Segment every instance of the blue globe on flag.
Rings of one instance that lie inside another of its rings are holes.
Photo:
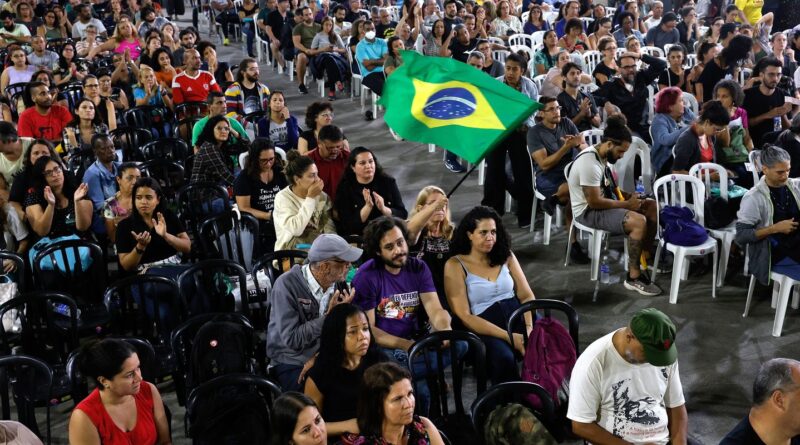
[[[475,97],[471,92],[464,88],[444,88],[431,95],[427,100],[423,109],[423,114],[429,118],[443,120],[457,119],[466,117],[474,113],[477,108],[477,102]]]

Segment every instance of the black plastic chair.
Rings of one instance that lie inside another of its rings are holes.
[[[83,177],[87,169],[95,162],[96,158],[92,149],[87,149],[71,153],[67,164],[67,168],[75,177],[78,181],[82,182]]]
[[[181,119],[177,121],[173,130],[173,137],[178,138],[184,141],[188,146],[192,146],[192,135],[195,124],[204,118],[200,116],[193,116]]]
[[[177,138],[167,137],[163,137],[147,143],[140,148],[146,161],[156,160],[154,159],[166,160],[178,163],[182,163],[189,154],[189,150],[188,146],[184,140]]]
[[[162,159],[155,159],[145,163],[140,166],[143,175],[156,179],[161,187],[164,198],[167,202],[167,206],[177,215],[180,211],[178,203],[178,197],[180,190],[184,187],[186,183],[184,167],[180,163]]]
[[[524,303],[516,310],[512,314],[509,318],[507,326],[507,333],[513,344],[513,333],[522,333],[526,349],[528,345],[528,337],[523,318],[524,314],[529,313],[533,313],[543,309],[545,317],[550,317],[553,310],[561,312],[565,315],[568,321],[568,328],[576,348],[576,352],[579,356],[579,321],[578,314],[572,306],[565,302],[559,300],[545,299],[538,299]]]
[[[187,316],[189,317],[205,313],[220,312],[240,312],[246,316],[249,314],[249,300],[246,285],[246,277],[247,273],[241,265],[232,261],[215,259],[198,262],[182,273],[177,280],[180,291],[181,302]],[[240,297],[238,302],[234,294],[237,289]]]
[[[171,335],[171,344],[176,360],[176,371],[173,375],[175,382],[175,386],[177,398],[180,405],[184,407],[190,388],[187,388],[187,383],[189,379],[189,373],[191,354],[194,344],[195,337],[200,328],[207,323],[211,322],[226,321],[240,324],[251,332],[254,332],[252,324],[244,315],[237,313],[207,313],[192,317],[175,329]],[[255,358],[257,351],[254,351]]]
[[[15,83],[7,86],[4,92],[5,96],[8,100],[9,106],[13,117],[18,119],[19,114],[32,104],[31,100],[26,98],[27,87],[28,83]],[[23,108],[19,108],[21,104]]]
[[[25,355],[0,356],[0,403],[2,403],[2,420],[11,420],[9,387],[13,393],[13,398],[17,411],[18,420],[48,444],[51,444],[51,418],[50,409],[53,380],[53,374],[49,366],[40,359]],[[35,407],[44,406],[46,410],[46,433],[43,437],[39,431],[35,413]]]
[[[264,255],[255,262],[252,269],[253,273],[260,270],[265,271],[272,285],[274,285],[278,277],[289,270],[294,265],[304,263],[308,256],[308,252],[303,250],[279,250]],[[275,267],[276,264],[280,267]]]
[[[105,292],[104,301],[111,318],[109,329],[114,335],[146,339],[152,346],[158,359],[158,365],[153,378],[160,378],[171,374],[175,368],[173,352],[169,343],[171,331],[183,321],[178,285],[175,281],[164,277],[148,275],[137,275],[120,280],[110,286]],[[166,308],[165,316],[159,316],[162,312],[162,308]]]
[[[257,425],[263,429],[263,437],[270,437],[270,414],[272,405],[275,399],[280,396],[281,390],[277,385],[264,377],[250,374],[229,374],[217,377],[199,386],[192,391],[186,404],[185,430],[187,436],[195,440],[201,439],[207,435],[212,428],[215,433],[222,429],[230,433],[230,443],[240,443],[244,439],[254,442],[255,438],[241,438],[242,431],[238,431],[234,428],[229,428],[225,425],[213,424],[198,424],[194,422],[203,410],[213,410],[220,413],[238,406],[243,394],[257,394],[263,405],[259,408],[269,416]],[[231,403],[225,403],[226,399]]]
[[[37,289],[66,292],[75,299],[81,312],[79,319],[79,328],[82,334],[92,335],[101,333],[107,326],[109,319],[108,313],[103,303],[103,298],[108,274],[104,255],[102,249],[96,244],[82,240],[64,240],[52,244],[40,251],[33,260],[34,282]],[[88,251],[92,263],[86,268],[80,259],[81,251]],[[54,266],[52,271],[43,269],[44,259],[49,259],[50,264],[62,266]],[[74,261],[64,261],[72,257]]]
[[[17,284],[18,293],[24,293],[28,279],[25,268],[26,262],[20,255],[9,251],[0,251],[0,266],[6,261],[10,261],[15,264],[15,268],[13,272],[5,273],[0,275],[0,282],[2,282],[4,277]]]
[[[121,151],[124,161],[129,162],[144,162],[144,156],[141,151],[142,146],[153,139],[153,137],[149,129],[124,126],[111,131],[110,135],[115,146],[115,150]]]
[[[477,394],[481,393],[486,389],[485,346],[478,336],[470,332],[449,330],[434,332],[415,342],[409,350],[407,367],[411,370],[413,384],[417,387],[417,382],[423,379],[427,382],[431,397],[429,416],[434,423],[450,437],[460,444],[468,445],[470,439],[469,430],[471,426],[469,415],[464,407],[462,391],[465,364],[468,360],[472,360],[474,373],[477,383]],[[422,362],[425,366],[425,377],[415,375],[413,363],[420,354],[423,358]],[[467,342],[469,350],[459,359],[455,345],[457,341]],[[450,413],[448,393],[452,389],[455,411]],[[446,369],[450,370],[452,375],[452,384],[448,385],[446,379]],[[449,356],[450,366],[445,369],[444,354]],[[435,357],[435,364],[431,362],[429,355],[431,352]],[[443,347],[445,340],[449,343],[447,347]]]
[[[184,102],[175,106],[174,109],[175,120],[180,121],[189,118],[198,117],[202,118],[208,114],[208,104],[205,102],[199,102],[195,101],[193,102]]]
[[[153,132],[153,137],[157,139],[171,136],[174,125],[171,114],[167,108],[159,106],[136,106],[125,112],[123,116],[123,120],[128,127],[148,129]]]
[[[522,405],[531,410],[546,428],[552,422],[555,416],[555,410],[553,402],[548,392],[541,386],[531,382],[518,381],[520,382],[506,382],[494,386],[476,398],[471,407],[473,427],[482,441],[485,435],[485,423],[490,413],[495,409],[506,404],[515,403]],[[541,402],[541,408],[534,409],[527,397],[529,395],[537,396]]]
[[[46,49],[54,52],[59,55],[61,55],[61,51],[64,45],[68,43],[73,43],[73,40],[69,38],[52,38],[46,40]]]
[[[84,92],[82,86],[78,84],[74,85],[70,85],[59,92],[63,94],[67,101],[68,107],[71,113],[75,114],[74,113],[77,107],[78,102],[84,97]]]
[[[253,262],[253,254],[258,251],[257,244],[259,240],[259,224],[257,219],[249,214],[231,210],[225,213],[214,216],[204,222],[200,228],[200,237],[204,251],[208,257],[230,260],[242,265],[247,270],[252,270]]]
[[[180,211],[179,215],[193,239],[200,239],[200,227],[202,223],[211,217],[228,212],[231,208],[228,192],[225,188],[213,183],[201,182],[187,185],[180,190],[178,194],[178,203]]]

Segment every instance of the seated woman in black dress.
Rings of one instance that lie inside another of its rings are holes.
[[[356,419],[358,396],[358,391],[364,371],[370,366],[385,359],[373,341],[369,323],[365,313],[357,306],[350,304],[341,304],[334,307],[325,318],[321,332],[319,353],[306,381],[304,392],[316,403],[327,423],[328,436],[334,437],[346,432],[358,432]]]
[[[37,160],[33,166],[33,186],[28,193],[24,202],[25,213],[28,221],[36,234],[40,237],[54,238],[72,235],[79,235],[88,230],[91,224],[93,209],[92,202],[88,198],[88,186],[84,183],[78,186],[67,176],[61,163],[47,156],[43,156]]]
[[[338,218],[337,229],[341,236],[361,235],[368,222],[381,216],[393,215],[406,220],[408,214],[406,210],[400,193],[394,178],[384,173],[372,151],[364,147],[355,147],[351,153],[348,162],[349,168],[346,169],[338,188],[334,204],[334,209]]]
[[[304,154],[317,148],[318,144],[317,140],[320,129],[325,126],[332,125],[334,116],[333,105],[329,102],[314,102],[306,108],[305,124],[308,129],[300,133],[297,144],[297,148],[300,153]],[[344,149],[349,151],[349,145],[346,138],[344,140]]]

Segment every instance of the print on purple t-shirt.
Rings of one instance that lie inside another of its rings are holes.
[[[415,258],[408,258],[407,263],[396,276],[386,270],[383,264],[379,264],[372,260],[365,262],[358,270],[353,280],[355,291],[354,303],[366,311],[375,310],[375,326],[380,329],[392,335],[402,338],[411,339],[416,337],[419,329],[418,322],[418,313],[424,309],[421,305],[420,294],[436,291],[429,268],[424,262]]]

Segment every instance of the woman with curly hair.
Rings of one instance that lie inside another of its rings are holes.
[[[522,333],[513,333],[513,344],[506,333],[506,326],[511,313],[525,303],[535,298],[521,267],[510,246],[510,239],[498,214],[489,207],[479,206],[472,209],[462,220],[456,230],[451,243],[451,252],[454,256],[445,264],[445,291],[452,313],[459,318],[466,328],[480,337],[486,346],[486,364],[493,384],[509,381],[519,380],[514,350],[524,357],[525,349]],[[529,335],[533,326],[533,321],[529,312],[525,317],[526,330]]]
[[[305,118],[305,126],[309,129],[300,133],[298,138],[297,149],[301,154],[305,154],[317,148],[319,131],[322,127],[333,124],[334,112],[332,103],[327,102],[314,102],[307,107]],[[349,152],[349,145],[346,139],[344,141],[344,148]]]

